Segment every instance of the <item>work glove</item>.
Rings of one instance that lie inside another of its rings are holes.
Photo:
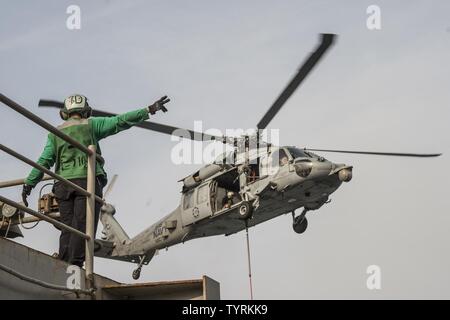
[[[158,100],[153,104],[147,107],[148,108],[148,112],[153,115],[159,110],[163,110],[161,111],[166,112],[168,111],[164,105],[170,101],[171,100],[166,97],[168,96],[164,96]]]
[[[33,188],[33,186],[26,184],[23,185],[22,194],[22,200],[26,207],[28,207],[27,196],[29,196],[30,195]]]

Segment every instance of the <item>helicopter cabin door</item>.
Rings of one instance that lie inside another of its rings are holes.
[[[183,226],[186,226],[195,223],[211,216],[212,214],[210,196],[210,185],[211,181],[206,183],[199,186],[188,191],[183,195],[182,214],[182,220]]]

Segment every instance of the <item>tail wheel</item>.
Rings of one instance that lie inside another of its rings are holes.
[[[252,217],[252,212],[253,214],[252,207],[249,202],[245,201],[239,206],[238,213],[239,211],[239,218],[243,220],[246,220]]]
[[[301,219],[297,219],[301,217],[297,217],[294,221],[293,226],[294,231],[299,234],[301,234],[305,232],[307,228],[308,224],[308,222],[306,218],[304,217]]]
[[[141,268],[138,268],[134,270],[132,274],[132,278],[135,280],[138,280],[140,276],[141,270]]]

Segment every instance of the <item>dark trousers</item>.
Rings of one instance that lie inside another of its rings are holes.
[[[54,184],[53,191],[59,204],[60,218],[61,222],[78,230],[84,233],[86,232],[86,197],[78,191],[58,181]],[[85,259],[85,240],[77,235],[65,230],[61,230],[59,245],[59,259],[81,267],[82,267]],[[102,197],[102,191],[107,180],[100,176],[96,178],[96,195]],[[69,180],[85,190],[87,185],[87,178]],[[96,201],[95,208],[95,235],[97,228],[101,204]]]

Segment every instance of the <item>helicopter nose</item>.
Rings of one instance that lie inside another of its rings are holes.
[[[347,167],[349,168],[344,168],[338,171],[338,177],[340,181],[345,182],[349,182],[352,178],[352,167]]]
[[[323,178],[328,176],[332,170],[332,166],[331,162],[327,161],[315,161],[303,160],[295,163],[296,169],[297,174],[305,179],[307,177],[312,179]]]

